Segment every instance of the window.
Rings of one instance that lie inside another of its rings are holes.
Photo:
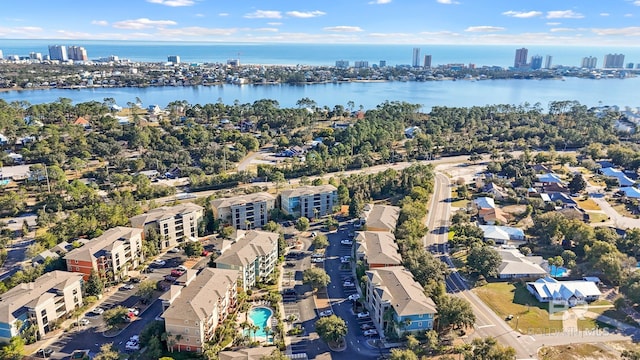
[[[75,268],[76,271],[80,271],[80,268],[78,267]]]
[[[191,347],[189,346],[187,346],[186,349],[186,351],[191,351]]]
[[[422,321],[418,322],[418,327],[421,328],[422,326],[422,322],[420,322]]]
[[[78,292],[78,290],[77,289],[73,289],[72,294],[76,295]]]
[[[185,333],[189,334],[187,333],[189,333],[189,329],[187,328],[185,328]]]
[[[77,259],[73,261],[75,262],[73,263],[78,264],[78,260]]]

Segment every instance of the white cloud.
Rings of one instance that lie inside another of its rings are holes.
[[[265,32],[277,32],[280,30],[276,28],[268,28],[264,27],[266,28],[259,28],[253,29],[254,31]]]
[[[639,6],[640,6],[640,0],[637,0],[633,2],[634,5]]]
[[[464,30],[467,32],[496,32],[505,30],[505,28],[504,27],[492,26],[471,26]]]
[[[591,30],[596,34],[602,36],[640,36],[640,27],[634,26],[635,27],[613,28],[595,28]]]
[[[318,10],[314,10],[316,11],[309,11],[305,12],[297,11],[292,11],[286,12],[286,15],[297,18],[311,18],[326,15],[326,13]]]
[[[282,22],[268,22],[267,24],[271,26],[279,26],[283,24]]]
[[[229,16],[229,13],[219,13],[218,16],[223,17]]]
[[[169,26],[170,25],[176,25],[177,23],[171,20],[151,20],[147,18],[138,18],[140,19],[126,20],[117,22],[113,24],[113,28],[124,29],[129,29],[136,30],[149,28]]]
[[[361,32],[364,30],[363,29],[357,26],[334,26],[332,27],[327,27],[323,28],[324,31],[339,32]]]
[[[577,13],[572,10],[561,10],[559,11],[548,11],[546,17],[549,19],[567,18],[572,19],[577,19],[584,18],[584,15]]]
[[[205,15],[201,13],[198,13],[193,16],[200,18],[206,17],[205,16]]]
[[[459,4],[459,2],[452,0],[437,0],[438,3],[443,4],[448,4],[446,5],[455,4]]]
[[[543,13],[539,11],[530,11],[526,12],[516,11],[507,11],[502,13],[502,15],[518,18],[531,18],[541,16]]]
[[[217,28],[195,27],[184,27],[186,28],[164,29],[159,29],[157,34],[165,37],[182,38],[188,37],[193,38],[193,37],[220,36],[228,36],[232,35],[238,31],[234,28]]]
[[[192,0],[147,0],[147,2],[157,4],[159,4],[171,7],[176,7],[191,6],[195,4],[196,3]]]
[[[93,25],[104,26],[108,26],[108,22],[105,20],[94,20],[90,23]]]
[[[551,32],[569,32],[576,31],[576,29],[570,28],[552,28],[548,30]]]
[[[282,15],[280,11],[266,10],[256,10],[255,12],[246,14],[243,16],[246,18],[252,19],[263,18],[278,19],[282,18]]]
[[[367,4],[373,4],[371,5],[378,4],[387,4],[392,2],[392,0],[373,0],[375,1],[371,1]]]
[[[634,15],[630,13],[628,13],[623,16],[625,17],[633,17]]]
[[[391,39],[403,38],[407,37],[412,36],[411,34],[403,33],[371,33],[367,35],[374,38],[393,38]]]
[[[603,13],[605,12],[601,13],[598,15],[605,17],[610,16],[610,14],[608,13]]]
[[[561,24],[560,22],[547,22],[546,25],[551,26],[557,26]]]

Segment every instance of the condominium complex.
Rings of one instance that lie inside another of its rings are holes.
[[[31,283],[22,283],[9,290],[0,296],[0,342],[8,342],[10,338],[16,336],[25,328],[32,325],[36,325],[39,335],[43,336],[52,330],[52,323],[59,319],[66,319],[73,310],[83,305],[82,292],[82,275],[61,271],[53,271],[44,274]]]
[[[67,48],[68,59],[78,61],[87,61],[88,59],[87,53],[85,48],[80,46],[71,46]]]
[[[150,210],[147,213],[136,216],[130,219],[132,227],[143,229],[146,234],[153,229],[159,234],[162,239],[159,247],[163,249],[174,246],[188,238],[198,239],[198,222],[204,217],[204,208],[198,205],[191,203],[183,203],[170,207],[162,207]]]
[[[334,207],[337,203],[337,188],[332,185],[322,185],[318,186],[303,186],[289,190],[285,190],[281,192],[281,208],[284,213],[296,217],[318,218],[332,213]]]
[[[386,330],[395,332],[399,337],[408,332],[422,332],[432,329],[435,315],[437,311],[434,301],[425,295],[423,287],[413,279],[412,274],[402,266],[395,266],[375,269],[367,271],[366,302],[371,317],[380,334]]]
[[[535,55],[531,57],[530,68],[533,70],[538,70],[542,68],[543,61],[543,57],[540,55]]]
[[[335,67],[341,69],[345,69],[349,68],[349,61],[347,60],[337,60],[335,63]]]
[[[128,271],[135,268],[141,264],[144,260],[142,249],[143,230],[129,227],[116,227],[106,231],[100,236],[87,242],[84,246],[71,251],[64,256],[67,266],[68,271],[72,272],[83,273],[85,281],[88,277],[92,270],[96,270],[99,276],[109,281],[118,282],[127,275]]]
[[[236,229],[241,229],[245,230],[252,229],[261,228],[268,222],[269,212],[275,208],[275,197],[270,194],[265,192],[257,193],[213,200],[211,203],[213,214],[215,219],[221,220],[223,224],[227,224],[232,226]]]
[[[395,232],[396,225],[400,212],[400,208],[395,206],[380,205],[366,204],[361,215],[361,224],[363,221],[367,231],[380,231]]]
[[[245,291],[255,285],[257,281],[262,281],[268,278],[274,270],[278,257],[278,242],[279,234],[269,232],[252,230],[248,231],[237,230],[236,237],[234,243],[216,259],[216,268],[228,269],[240,271],[240,278],[242,282],[242,286]]]
[[[581,66],[582,68],[591,69],[595,69],[597,66],[597,58],[593,56],[588,56],[590,57],[584,57],[582,60]]]
[[[170,62],[175,64],[179,64],[181,61],[180,56],[175,55],[171,55],[167,57],[167,62]]]
[[[552,65],[552,61],[553,57],[550,55],[546,55],[545,57],[545,61],[544,68],[547,69],[551,69]]]
[[[397,266],[401,265],[402,260],[397,243],[395,241],[395,236],[391,232],[368,231],[357,232],[355,239],[355,254],[357,259],[362,260],[366,269],[370,269],[382,267]]]
[[[415,67],[419,67],[420,65],[420,48],[413,48],[412,66]]]
[[[49,57],[51,60],[66,61],[68,60],[67,48],[63,45],[51,45],[48,47],[49,53]]]
[[[239,277],[239,272],[234,270],[204,268],[200,273],[188,279],[184,286],[173,285],[170,290],[161,297],[163,304],[164,311],[162,315],[164,319],[166,333],[171,337],[169,351],[186,351],[201,352],[204,343],[212,339],[217,328],[235,308],[237,297],[237,284]]]
[[[514,68],[519,68],[526,67],[527,65],[528,53],[528,49],[524,48],[521,48],[516,50],[516,52],[514,60]]]
[[[623,54],[606,54],[604,58],[603,68],[623,68],[624,64],[625,55]]]
[[[432,55],[425,55],[424,58],[423,67],[426,68],[431,68],[432,64]]]

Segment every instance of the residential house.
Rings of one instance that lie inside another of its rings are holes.
[[[33,164],[29,165],[25,165],[7,166],[0,167],[0,180],[11,180],[17,183],[25,181],[31,177],[31,172],[30,167],[37,164]]]
[[[400,208],[395,206],[380,205],[366,204],[361,215],[361,223],[364,223],[367,231],[379,231],[394,232],[396,228],[397,222],[400,212]]]
[[[73,124],[76,125],[84,127],[86,129],[92,128],[91,127],[91,125],[89,121],[84,117],[78,117],[74,122]]]
[[[68,318],[75,309],[83,306],[82,289],[82,275],[57,270],[46,273],[39,277],[33,282],[20,284],[0,295],[0,341],[7,342],[13,337],[18,335],[20,331],[31,325],[35,325],[41,337],[52,330],[52,324],[58,320]],[[18,324],[22,324],[20,329],[16,328]]]
[[[297,218],[302,217],[306,217],[310,219],[325,216],[332,213],[334,207],[337,203],[338,196],[336,187],[332,185],[321,185],[319,186],[303,186],[289,190],[285,190],[281,192],[281,208],[284,213],[291,215]]]
[[[610,168],[603,168],[599,170],[602,175],[609,177],[616,178],[618,181],[621,188],[633,186],[635,183],[635,181],[628,177],[623,171],[614,168],[608,167]]]
[[[237,298],[237,284],[239,277],[239,271],[221,269],[205,268],[182,287],[173,285],[170,291],[164,294],[162,298],[164,310],[162,316],[164,320],[165,330],[170,339],[168,347],[173,351],[183,351],[202,352],[203,344],[212,339],[216,329],[235,309]]]
[[[555,305],[559,305],[571,307],[577,305],[595,301],[602,295],[596,282],[592,281],[583,280],[563,281],[559,281],[550,277],[545,277],[532,282],[527,282],[527,290],[541,302],[551,302]]]
[[[494,199],[501,200],[508,198],[509,196],[508,192],[502,187],[495,184],[495,183],[491,182],[484,186],[482,190],[484,192],[492,195]]]
[[[234,243],[215,260],[217,268],[240,271],[240,278],[242,282],[242,286],[245,291],[256,285],[256,282],[265,280],[274,270],[278,257],[278,242],[279,234],[270,232],[253,230],[247,231],[237,230]]]
[[[502,259],[502,261],[498,268],[498,277],[501,279],[526,278],[538,278],[548,276],[548,271],[545,269],[548,265],[546,261],[540,256],[524,256],[518,249],[512,248],[501,248],[497,250]]]
[[[539,194],[544,202],[559,203],[561,204],[561,207],[574,207],[578,204],[570,196],[565,193],[561,192],[553,192],[549,193],[545,193]]]
[[[400,266],[370,269],[366,273],[367,278],[366,295],[366,303],[373,322],[380,333],[385,331],[392,332],[399,336],[409,332],[423,332],[433,328],[434,317],[437,312],[435,304],[432,299],[425,295],[423,287],[415,281],[411,273],[405,268]]]
[[[212,211],[215,219],[221,220],[223,224],[228,224],[237,229],[247,230],[261,228],[268,222],[269,216],[269,212],[275,208],[275,196],[265,192],[256,193],[226,198],[216,199],[211,202]]]
[[[497,244],[505,244],[510,241],[521,241],[525,239],[525,235],[522,229],[507,226],[485,225],[478,225],[483,230],[484,234],[484,241],[492,240]]]
[[[46,259],[50,259],[54,260],[60,258],[60,255],[48,249],[47,249],[33,257],[31,260],[33,265],[34,264],[42,264],[44,263],[48,260]]]
[[[106,231],[100,236],[89,241],[83,246],[71,251],[64,256],[68,271],[82,273],[86,281],[92,270],[96,270],[99,276],[109,281],[118,282],[127,275],[128,271],[137,268],[144,260],[142,249],[143,229],[127,227],[115,227]]]
[[[404,129],[404,133],[405,135],[408,139],[412,139],[420,133],[423,131],[417,126],[411,126],[413,127],[408,127]]]
[[[640,197],[640,190],[634,187],[628,186],[630,187],[624,187],[619,190],[625,197],[633,199],[639,199]]]
[[[475,205],[478,210],[491,209],[495,209],[496,207],[494,199],[489,197],[480,197],[473,200],[474,205]]]
[[[204,208],[198,205],[187,202],[169,207],[162,207],[150,210],[146,213],[131,218],[130,220],[132,227],[144,229],[146,235],[153,229],[161,236],[160,249],[172,247],[189,238],[198,239],[198,224],[204,215]]]
[[[401,265],[402,261],[397,243],[396,244],[394,234],[390,232],[368,231],[357,232],[355,239],[355,256],[358,260],[362,260],[366,269],[372,269],[382,267],[397,266]]]

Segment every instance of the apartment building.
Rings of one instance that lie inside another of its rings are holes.
[[[318,186],[303,186],[289,190],[285,190],[281,192],[281,208],[284,213],[291,215],[297,218],[299,217],[316,218],[328,215],[332,213],[334,207],[337,203],[338,196],[336,187],[332,185],[322,185]]]
[[[374,269],[367,271],[366,303],[373,321],[379,332],[394,332],[398,337],[408,332],[422,332],[432,329],[435,315],[437,311],[434,301],[425,295],[423,287],[413,279],[412,274],[402,266],[396,266]],[[385,316],[387,312],[391,313]]]
[[[237,230],[236,237],[234,243],[216,259],[216,268],[235,270],[240,272],[241,286],[245,291],[256,285],[256,281],[262,281],[268,278],[274,270],[278,257],[278,242],[279,234],[269,232],[253,230],[249,231]]]
[[[201,272],[189,279],[184,286],[172,286],[171,290],[161,297],[165,309],[162,316],[165,322],[165,330],[171,338],[169,348],[174,351],[184,351],[201,352],[203,344],[213,338],[216,329],[221,322],[226,319],[227,315],[235,310],[237,295],[237,284],[240,273],[234,270],[204,268]]]
[[[18,335],[20,331],[31,325],[37,325],[39,335],[43,336],[52,329],[52,323],[59,319],[66,319],[74,309],[83,306],[82,291],[82,285],[83,279],[82,275],[63,271],[53,271],[44,274],[31,283],[22,283],[9,290],[0,296],[0,342],[9,342],[10,338]],[[20,330],[16,327],[22,323]]]
[[[249,230],[263,227],[268,221],[270,211],[274,209],[275,205],[275,197],[268,193],[264,192],[250,194],[213,200],[211,203],[214,218],[220,220],[225,224],[231,225],[236,229]]]
[[[145,235],[153,228],[162,238],[160,245],[161,249],[172,247],[189,238],[198,238],[198,222],[204,217],[204,208],[198,205],[191,203],[184,203],[169,207],[162,207],[150,210],[146,213],[130,218],[131,227],[144,229]]]
[[[119,282],[122,278],[126,276],[128,271],[137,267],[144,261],[142,250],[143,229],[127,227],[116,227],[106,231],[100,236],[89,241],[81,247],[71,251],[64,256],[67,266],[68,271],[73,272],[82,273],[86,281],[92,270],[96,270],[100,276],[108,281]]]
[[[358,260],[362,260],[366,269],[370,269],[382,267],[398,266],[402,264],[402,259],[399,253],[399,249],[393,233],[387,232],[363,231],[356,234],[355,241],[355,255]]]
[[[379,231],[394,232],[396,227],[400,212],[400,208],[395,206],[379,205],[367,204],[364,208],[361,217],[361,223],[364,223],[367,231]]]

